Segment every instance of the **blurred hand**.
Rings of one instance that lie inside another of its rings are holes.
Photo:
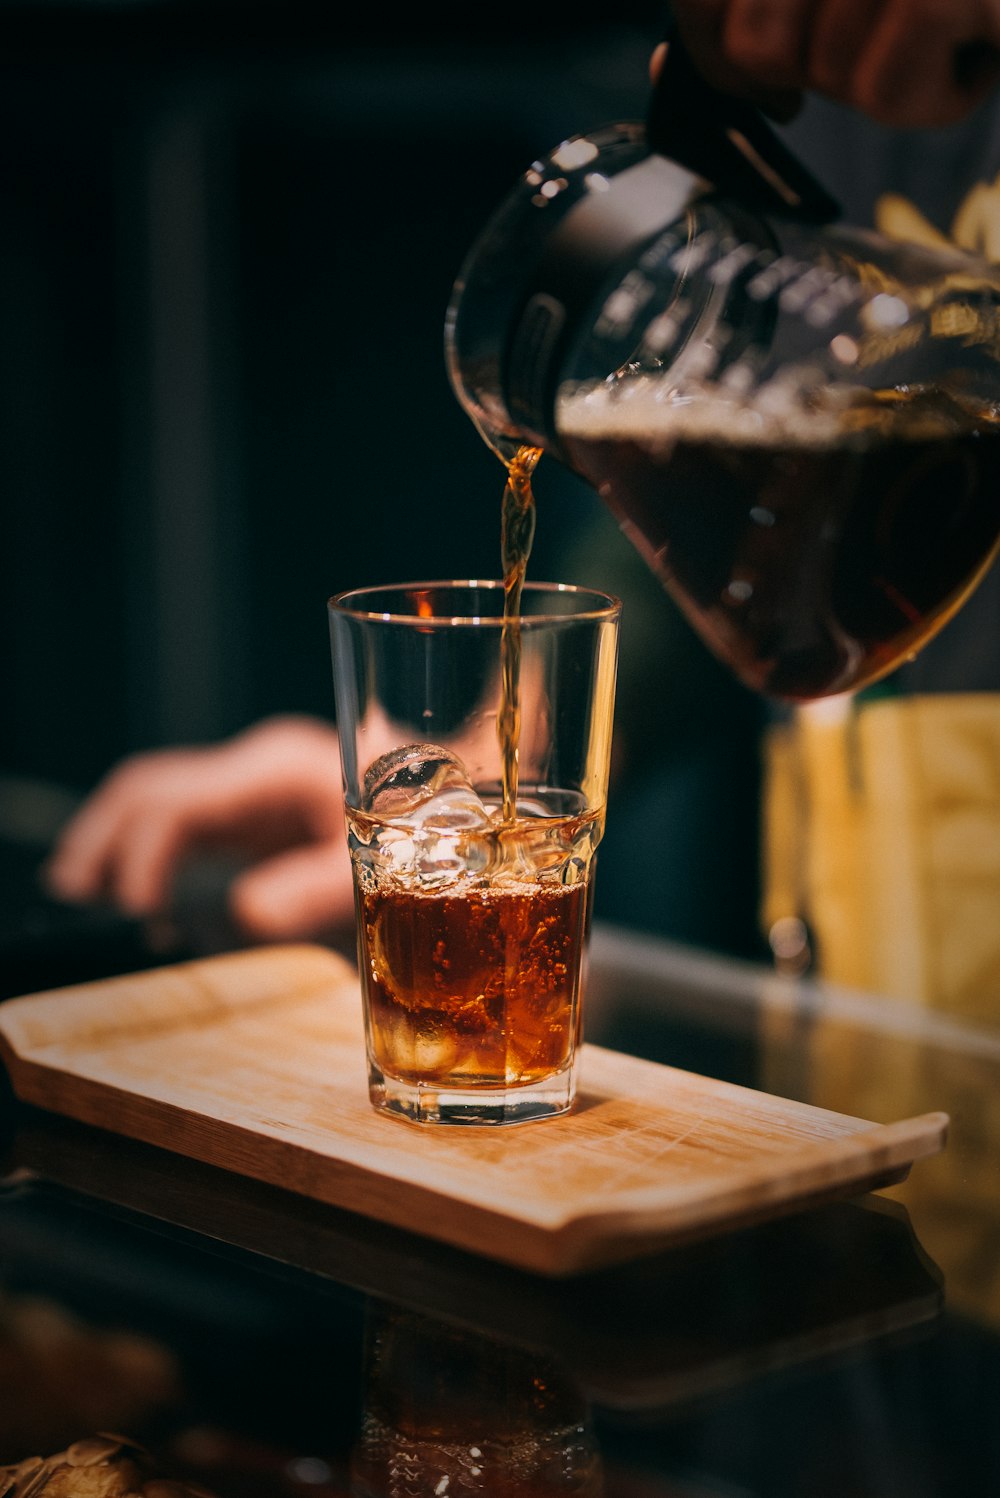
[[[679,30],[698,69],[717,88],[750,100],[778,120],[791,119],[806,89],[855,108],[881,124],[906,127],[947,125],[965,117],[1000,81],[1000,0],[674,0],[673,9]],[[654,71],[663,58],[658,49]]]
[[[229,895],[233,917],[249,936],[265,940],[292,940],[312,938],[352,918],[353,896],[345,829],[337,732],[317,719],[288,717],[268,720],[217,746],[152,752],[128,759],[110,773],[66,827],[46,869],[50,889],[57,897],[78,902],[108,898],[133,915],[153,915],[168,908],[176,872],[184,858],[198,851],[233,851],[249,858],[252,866],[235,878]]]

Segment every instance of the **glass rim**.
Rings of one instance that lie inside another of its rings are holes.
[[[431,626],[487,626],[502,627],[505,621],[502,611],[484,614],[422,614],[360,607],[361,600],[379,595],[402,595],[419,590],[480,590],[496,593],[502,601],[504,586],[502,580],[473,578],[418,581],[361,587],[343,591],[328,598],[329,611],[356,621]],[[525,581],[522,595],[568,597],[594,600],[594,605],[569,613],[539,613],[518,615],[521,629],[529,629],[578,622],[616,621],[622,612],[621,600],[615,595],[581,585],[538,581]]]

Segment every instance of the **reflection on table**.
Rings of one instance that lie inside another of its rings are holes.
[[[488,1474],[487,1493],[602,1493],[608,1498],[700,1498],[758,1491],[770,1498],[925,1497],[997,1490],[1000,1460],[987,1435],[1000,1381],[994,1302],[998,1236],[991,1184],[996,1156],[998,1036],[902,1005],[793,980],[603,927],[593,941],[588,1038],[676,1065],[880,1121],[942,1107],[953,1116],[948,1146],[888,1193],[828,1205],[602,1271],[554,1281],[512,1270],[42,1111],[7,1106],[0,1172],[0,1463],[58,1451],[103,1429],[144,1443],[162,1481],[194,1483],[219,1498],[390,1492],[454,1492]],[[529,1411],[547,1423],[517,1457]],[[491,1453],[488,1471],[470,1453]]]

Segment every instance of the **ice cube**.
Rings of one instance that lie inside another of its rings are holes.
[[[453,883],[465,877],[478,877],[489,867],[494,855],[492,840],[484,836],[493,826],[493,817],[473,787],[459,758],[439,745],[421,743],[399,747],[382,756],[370,766],[365,776],[363,808],[385,823],[378,842],[381,862],[397,875],[413,877],[421,886],[431,888]]]
[[[422,828],[429,826],[439,829],[481,829],[491,824],[489,812],[471,784],[460,760],[448,750],[438,745],[422,743],[400,747],[389,752],[369,766],[364,783],[364,809],[393,823]]]

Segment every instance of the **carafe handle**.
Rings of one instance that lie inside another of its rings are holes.
[[[754,211],[779,214],[815,224],[829,223],[840,216],[840,206],[781,140],[756,107],[716,89],[699,74],[675,26],[667,34],[667,54],[652,92],[646,123],[648,141],[653,150],[706,179],[718,191]]]

